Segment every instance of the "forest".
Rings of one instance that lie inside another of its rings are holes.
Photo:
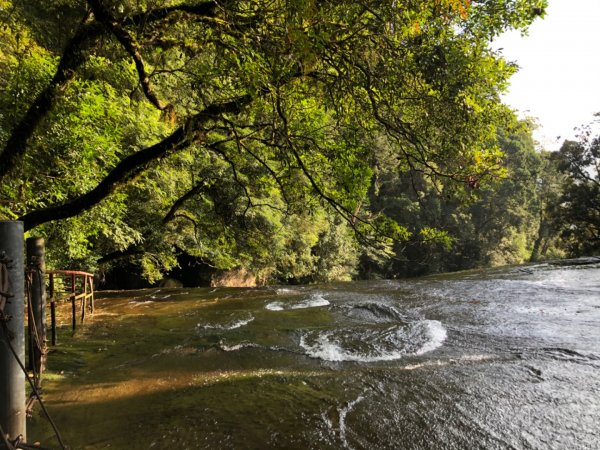
[[[491,47],[492,40],[507,29],[525,30],[535,20],[543,20],[545,0],[335,0],[86,0],[0,0],[0,220],[22,220],[29,235],[46,238],[48,267],[84,270],[98,274],[99,285],[118,287],[157,283],[168,276],[197,286],[226,273],[244,274],[260,284],[394,278],[600,253],[600,139],[583,123],[577,140],[564,142],[558,152],[545,151],[534,140],[535,119],[522,120],[500,100],[517,66]]]

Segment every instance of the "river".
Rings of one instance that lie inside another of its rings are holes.
[[[153,289],[126,293],[113,291],[98,301],[95,316],[74,338],[64,337],[49,356],[50,371],[55,373],[46,384],[48,408],[53,411],[67,441],[74,448],[187,449],[600,449],[600,264],[567,266],[541,265],[463,273],[404,281],[378,281],[295,287],[269,287],[257,289]],[[35,418],[33,430],[51,443],[50,433]]]

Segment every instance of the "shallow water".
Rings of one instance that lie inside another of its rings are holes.
[[[237,289],[164,289],[111,293],[97,302],[96,314],[73,338],[59,335],[59,346],[49,355],[50,375],[45,387],[48,406],[72,448],[183,449],[277,448],[318,449],[594,449],[600,447],[600,264],[577,267],[538,266],[466,273],[408,281],[365,282],[289,288]],[[53,443],[50,433],[37,417],[30,428],[44,444]]]

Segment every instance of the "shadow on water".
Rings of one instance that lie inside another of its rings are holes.
[[[72,449],[150,449],[291,448],[523,449],[584,449],[600,447],[596,424],[600,423],[600,265],[571,267],[545,265],[466,273],[416,280],[349,283],[307,287],[250,289],[172,289],[109,293],[98,301],[95,315],[71,338],[66,323],[59,333],[59,345],[49,353],[49,373],[44,383],[45,400]],[[45,445],[53,445],[52,435],[37,412],[27,432]]]

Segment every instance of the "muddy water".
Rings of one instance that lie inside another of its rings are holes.
[[[98,301],[95,315],[72,339],[67,331],[68,317],[57,346],[49,356],[50,372],[44,387],[47,403],[70,446],[76,449],[339,449],[600,449],[600,264],[568,268],[544,265],[407,281],[385,281],[289,288],[239,289],[168,289],[112,293]],[[30,437],[52,446],[52,436],[38,416],[29,427]]]

